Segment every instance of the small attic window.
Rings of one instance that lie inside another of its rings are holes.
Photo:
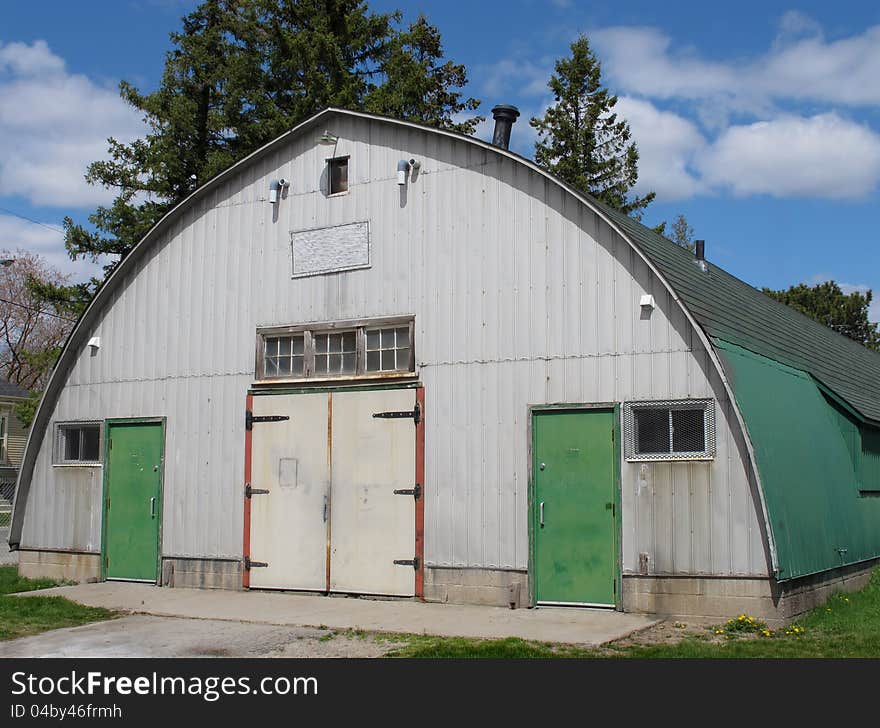
[[[333,158],[327,160],[328,170],[329,195],[341,194],[348,191],[348,156]]]

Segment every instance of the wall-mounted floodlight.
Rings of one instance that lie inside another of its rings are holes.
[[[338,136],[331,133],[326,129],[321,136],[317,140],[318,143],[324,145],[335,145],[338,141]]]
[[[273,180],[270,185],[269,202],[273,204],[278,202],[279,195],[280,191],[289,188],[290,182],[282,177],[281,179]]]
[[[90,353],[94,355],[101,346],[101,341],[99,335],[91,338],[88,342],[88,348],[90,349]]]
[[[410,162],[405,159],[400,159],[397,165],[397,184],[401,186],[406,184],[407,179],[407,175],[409,171],[410,167]]]
[[[653,295],[649,294],[645,294],[640,297],[640,306],[644,309],[654,309],[656,304]]]

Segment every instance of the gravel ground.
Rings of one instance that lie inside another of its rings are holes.
[[[381,656],[395,647],[397,643],[378,641],[373,637],[340,634],[328,629],[303,627],[288,627],[227,621],[132,615],[108,621],[59,630],[0,643],[0,657],[317,657],[368,658]]]
[[[0,527],[0,565],[14,564],[18,564],[18,552],[10,552],[7,544],[8,532],[8,527]]]

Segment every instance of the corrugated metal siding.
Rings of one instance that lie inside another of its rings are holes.
[[[327,124],[339,138],[336,155],[350,154],[350,194],[328,199],[320,192],[324,160],[331,153],[306,134],[235,175],[182,217],[120,289],[94,333],[103,337],[99,356],[81,355],[53,419],[167,415],[164,554],[240,557],[244,394],[253,376],[253,340],[256,326],[415,313],[418,370],[426,387],[426,561],[443,565],[526,568],[528,560],[528,406],[553,402],[605,402],[636,398],[716,397],[718,404],[718,456],[712,463],[651,464],[638,491],[640,464],[623,465],[623,550],[625,571],[637,570],[639,552],[646,551],[656,573],[767,574],[757,519],[734,421],[712,365],[682,313],[631,247],[588,209],[547,180],[510,159],[442,135],[340,115]],[[369,220],[372,268],[291,281],[290,231]],[[41,453],[27,512],[23,544],[62,546],[71,538],[64,515],[76,508],[99,509],[99,500],[65,495],[67,472],[50,466]],[[395,184],[397,160],[412,157],[422,162],[417,180],[402,188]],[[272,178],[292,179],[288,197],[273,207],[266,200]],[[639,295],[652,292],[658,304],[650,319],[640,319]],[[98,527],[88,537],[99,545]]]

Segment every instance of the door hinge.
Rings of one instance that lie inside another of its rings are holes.
[[[375,413],[371,416],[374,418],[388,418],[392,419],[405,418],[412,418],[417,426],[421,421],[421,408],[420,403],[416,403],[414,409],[411,411],[391,411]]]
[[[421,497],[422,490],[420,484],[416,484],[414,488],[408,489],[396,489],[392,492],[396,495],[410,495],[417,499]]]
[[[418,570],[420,565],[420,561],[418,557],[414,557],[413,559],[408,559],[395,560],[392,562],[396,565],[408,566],[412,566],[416,570]]]
[[[289,416],[276,415],[258,416],[254,416],[251,410],[246,410],[245,426],[248,431],[252,430],[254,423],[271,422],[277,422],[289,420]]]
[[[254,495],[270,494],[268,489],[256,489],[251,487],[250,483],[247,483],[245,487],[245,497],[250,498]]]
[[[249,571],[253,568],[261,568],[268,567],[269,564],[266,562],[252,561],[247,555],[244,559],[244,568]]]

